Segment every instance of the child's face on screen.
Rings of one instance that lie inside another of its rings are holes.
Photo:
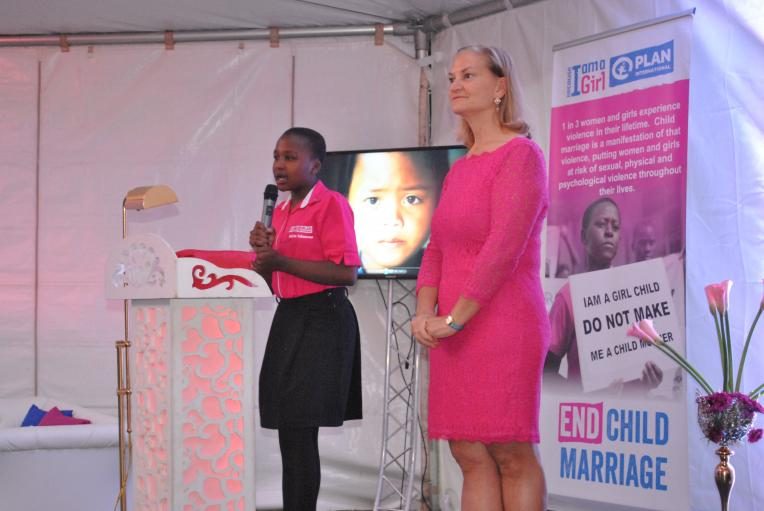
[[[389,268],[401,265],[423,247],[429,236],[430,222],[436,205],[438,193],[437,185],[428,171],[420,172],[404,153],[364,153],[358,157],[349,191],[349,201],[354,211],[357,237],[364,264],[368,268]]]

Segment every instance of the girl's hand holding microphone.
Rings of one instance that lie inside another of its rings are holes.
[[[271,228],[266,228],[262,222],[258,221],[252,231],[250,231],[249,242],[257,256],[252,264],[253,270],[262,275],[272,272],[277,266],[279,254],[272,247],[274,239],[274,230]]]
[[[255,249],[266,246],[272,246],[274,235],[274,230],[271,228],[266,228],[262,222],[258,221],[250,232],[249,239],[249,243],[252,248]]]

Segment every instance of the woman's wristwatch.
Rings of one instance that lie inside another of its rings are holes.
[[[445,318],[447,326],[456,331],[460,331],[465,327],[463,326],[465,325],[456,323],[451,315],[449,315]]]

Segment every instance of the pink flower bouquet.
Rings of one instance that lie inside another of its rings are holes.
[[[696,399],[698,406],[698,421],[706,439],[724,446],[735,443],[747,435],[749,442],[757,442],[764,433],[761,428],[751,430],[756,413],[764,413],[764,407],[757,401],[764,391],[764,382],[748,394],[740,393],[742,373],[751,339],[757,323],[764,309],[764,297],[746,338],[735,380],[733,367],[729,320],[729,298],[732,281],[726,280],[717,284],[708,285],[705,289],[710,311],[714,319],[721,359],[723,384],[721,391],[715,392],[704,377],[680,354],[670,345],[664,342],[655,329],[651,320],[643,320],[631,325],[626,333],[654,346],[684,369],[700,386],[705,393]]]

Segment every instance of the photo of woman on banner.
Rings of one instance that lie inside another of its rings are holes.
[[[570,286],[569,281],[560,290],[556,296],[550,312],[551,332],[551,341],[544,368],[546,382],[575,382],[580,386],[581,376],[578,349]],[[589,204],[583,213],[581,225],[581,239],[585,252],[584,257],[585,271],[595,271],[610,268],[617,253],[621,239],[621,213],[618,205],[611,197],[602,197]],[[663,376],[662,370],[652,362],[647,362],[643,369],[641,379],[633,382],[614,381],[609,390],[616,392],[632,389],[648,391],[658,386],[662,382]],[[560,370],[563,359],[567,361],[567,377],[560,376]]]
[[[448,156],[444,153],[400,151],[362,153],[356,158],[348,193],[348,198],[356,219],[358,244],[364,269],[368,271],[405,267],[418,268],[430,235],[430,224],[440,193],[441,185],[449,167]]]

